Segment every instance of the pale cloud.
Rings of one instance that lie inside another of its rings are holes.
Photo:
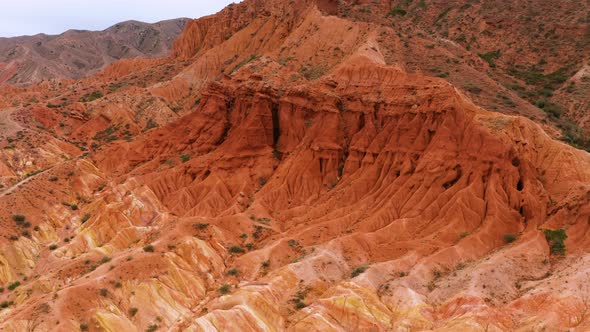
[[[42,33],[51,34],[59,34],[69,29],[102,30],[118,22],[129,20],[135,20],[153,23],[162,20],[183,17],[195,18],[215,13],[232,2],[240,2],[236,0],[101,0],[97,1],[81,0],[0,0],[0,37],[4,37]]]

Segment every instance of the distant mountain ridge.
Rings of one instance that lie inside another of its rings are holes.
[[[243,0],[212,15],[189,21],[166,57],[122,59],[80,80],[51,80],[27,86],[0,84],[0,331],[187,331],[303,332],[372,331],[493,332],[524,331],[590,331],[590,83],[588,6],[575,1],[371,0]],[[132,43],[145,51],[155,40],[131,23],[113,27],[112,36],[125,36],[130,30],[138,32]],[[107,53],[122,56],[112,46]]]
[[[180,18],[158,22],[153,24],[136,21],[121,22],[101,31],[69,30],[59,35],[38,34],[33,36],[24,36],[8,38],[0,38],[0,84],[14,84],[23,85],[38,82],[49,79],[78,79],[84,77],[101,69],[113,62],[121,59],[142,57],[153,58],[166,57],[175,39],[184,29],[187,19]]]

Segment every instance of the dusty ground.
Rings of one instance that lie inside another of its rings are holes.
[[[147,330],[200,331],[540,331],[589,330],[587,289],[590,206],[590,155],[557,139],[565,135],[560,120],[504,86],[510,62],[501,56],[494,67],[477,55],[483,47],[506,49],[508,23],[495,23],[496,33],[470,51],[459,41],[450,44],[425,26],[447,10],[427,0],[423,23],[410,25],[420,6],[406,2],[385,7],[385,2],[285,1],[247,1],[227,8],[219,14],[190,22],[167,59],[128,59],[113,64],[99,74],[77,81],[47,82],[26,88],[1,87],[0,108],[16,110],[3,122],[20,127],[4,134],[0,156],[3,186],[1,197],[0,292],[0,329],[8,331],[143,331]],[[454,5],[443,17],[446,30],[462,27],[465,12],[489,20],[484,3],[460,10]],[[557,57],[547,56],[548,73],[563,58],[582,64],[574,45],[565,36]],[[581,68],[554,90],[556,103],[571,80],[585,81],[585,71]],[[502,14],[521,12],[508,4]],[[560,11],[568,12],[569,4],[559,3]]]

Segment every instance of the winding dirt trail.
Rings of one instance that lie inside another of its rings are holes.
[[[4,197],[9,194],[13,192],[21,186],[29,182],[39,176],[49,171],[58,165],[54,165],[44,170],[43,171],[31,176],[24,179],[0,193],[0,198]]]
[[[0,140],[9,137],[26,128],[12,118],[12,116],[17,109],[13,108],[8,108],[0,111]],[[63,161],[54,164],[51,166],[38,173],[21,180],[17,183],[10,187],[0,192],[0,198],[4,197],[10,194],[23,185],[24,185],[41,175],[44,174],[59,165],[64,163]]]
[[[23,127],[17,122],[12,119],[12,114],[17,110],[13,108],[5,109],[0,112],[0,138],[4,138],[10,136],[23,129]]]
[[[2,139],[10,136],[25,128],[12,118],[13,113],[17,110],[15,108],[3,109],[5,110],[0,111],[0,139]],[[23,185],[54,168],[61,163],[58,163],[36,174],[26,178],[20,181],[14,185],[0,192],[0,198],[10,194]]]

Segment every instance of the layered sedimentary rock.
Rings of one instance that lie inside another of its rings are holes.
[[[211,17],[190,23],[174,49],[174,57],[160,60],[124,60],[87,79],[24,89],[5,88],[0,103],[6,107],[2,124],[7,128],[0,167],[4,187],[0,193],[0,218],[4,237],[0,246],[0,282],[6,289],[0,295],[0,324],[4,330],[177,331],[468,331],[587,330],[587,281],[590,155],[553,138],[560,135],[550,123],[538,123],[514,113],[542,112],[531,105],[516,112],[492,112],[470,98],[471,94],[443,78],[409,70],[406,54],[396,51],[403,43],[389,27],[342,18],[337,1],[246,1]]]

